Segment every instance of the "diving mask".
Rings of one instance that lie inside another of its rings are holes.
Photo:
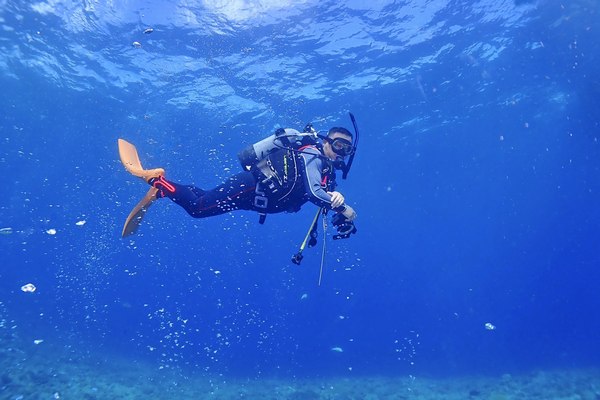
[[[332,139],[328,137],[326,137],[323,139],[331,145],[333,151],[338,155],[344,157],[349,156],[353,154],[354,150],[353,143],[348,140],[340,137]]]

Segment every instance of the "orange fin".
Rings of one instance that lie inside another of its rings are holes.
[[[134,234],[137,230],[140,224],[148,209],[156,199],[156,195],[159,190],[153,187],[152,186],[141,200],[133,209],[128,216],[124,225],[122,233],[122,237],[125,237]]]
[[[136,171],[143,170],[138,154],[136,147],[131,143],[128,142],[123,139],[118,139],[118,144],[121,161],[124,166],[129,172]]]

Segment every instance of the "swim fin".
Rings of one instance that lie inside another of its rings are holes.
[[[142,179],[147,182],[151,179],[166,175],[164,169],[160,168],[148,170],[144,170],[142,166],[136,149],[134,145],[122,139],[118,139],[118,144],[121,161],[127,171],[133,175]],[[157,198],[158,188],[151,187],[146,194],[131,211],[126,220],[122,232],[122,237],[128,236],[136,232],[145,214],[150,206]]]
[[[156,199],[156,195],[158,191],[158,189],[151,187],[146,194],[140,201],[133,209],[128,216],[125,222],[122,232],[122,237],[125,237],[134,234],[137,230],[140,224],[148,209]]]
[[[132,144],[122,139],[118,139],[118,144],[121,161],[127,171],[133,175],[142,179],[147,182],[153,178],[166,175],[164,169],[160,168],[146,170],[142,167],[136,147]]]

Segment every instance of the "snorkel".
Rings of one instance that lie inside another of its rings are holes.
[[[352,165],[356,152],[359,139],[359,133],[356,121],[354,115],[349,111],[349,115],[352,122],[355,134],[355,138],[353,142],[353,151],[349,158],[347,164],[342,161],[343,167],[339,169],[343,170],[342,171],[342,179],[346,179],[349,171]]]

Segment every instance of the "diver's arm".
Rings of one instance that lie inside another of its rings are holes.
[[[356,217],[357,215],[354,209],[348,205],[344,204],[343,205],[335,209],[334,210],[340,213],[345,216],[348,221],[353,221]]]
[[[344,203],[345,199],[339,192],[328,192],[321,186],[321,173],[323,169],[323,161],[317,149],[307,149],[301,153],[305,170],[303,174],[310,201],[320,207],[331,209],[342,214],[350,221],[356,218],[356,213],[352,208]]]
[[[303,177],[308,196],[310,201],[320,207],[331,209],[332,195],[328,194],[321,184],[323,165],[323,161],[318,150],[310,148],[304,150],[301,154],[304,166]]]

